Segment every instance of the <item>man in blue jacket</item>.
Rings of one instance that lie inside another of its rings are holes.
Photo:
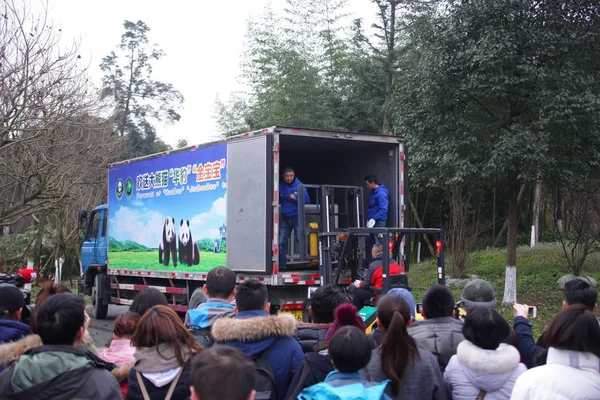
[[[367,215],[367,228],[378,227],[385,227],[387,222],[389,195],[389,191],[383,184],[379,184],[375,175],[371,174],[365,177],[365,182],[366,188],[372,191],[371,195],[368,202]],[[381,240],[375,235],[371,235],[368,240],[366,250],[366,261],[367,265],[370,264],[372,258],[371,251],[372,246],[376,243],[381,243]]]
[[[288,240],[293,229],[296,241],[299,242],[298,231],[298,186],[303,183],[295,176],[295,170],[291,167],[286,167],[283,172],[283,180],[279,186],[279,199],[281,207],[281,211],[279,229],[279,267],[280,271],[286,271],[287,255],[287,248]],[[310,201],[307,190],[304,189],[304,201],[307,205]]]
[[[231,303],[235,295],[236,289],[236,274],[231,270],[223,266],[219,266],[212,269],[207,275],[206,282],[203,288],[204,292],[208,297],[207,301],[199,304],[197,308],[191,309],[187,311],[185,319],[185,325],[192,328],[192,333],[195,337],[198,343],[205,347],[210,347],[211,344],[208,336],[212,327],[217,320],[221,318],[228,318],[234,316],[234,307]]]
[[[213,337],[218,344],[225,344],[241,350],[247,357],[256,357],[260,354],[264,354],[272,370],[277,400],[282,400],[286,398],[286,393],[294,376],[304,361],[305,356],[298,342],[293,336],[296,329],[296,319],[290,314],[270,315],[270,306],[267,289],[263,283],[256,280],[249,280],[239,283],[236,294],[236,304],[235,311],[236,315],[232,318],[223,318],[216,321],[212,328]]]

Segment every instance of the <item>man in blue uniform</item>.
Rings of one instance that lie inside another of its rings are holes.
[[[372,193],[368,201],[367,216],[368,221],[366,226],[369,228],[376,227],[385,227],[387,222],[389,190],[382,184],[379,184],[375,175],[371,174],[365,177],[365,182],[366,188],[372,191]],[[381,243],[380,238],[373,234],[369,236],[365,250],[366,254],[366,261],[367,265],[370,264],[372,258],[371,251],[372,248],[375,243]]]
[[[298,185],[303,184],[295,175],[295,170],[291,167],[286,167],[283,172],[283,180],[279,186],[279,199],[281,207],[279,231],[279,267],[281,271],[286,271],[287,244],[292,230],[294,231],[294,235],[297,243],[299,241],[298,232],[298,204],[297,200],[298,194]],[[307,205],[310,201],[307,190],[304,189],[304,201]]]

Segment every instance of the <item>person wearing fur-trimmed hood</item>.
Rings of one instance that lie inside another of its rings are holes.
[[[500,314],[495,311],[485,307],[478,307],[469,313],[464,321],[463,334],[466,339],[458,345],[457,352],[450,360],[444,374],[444,379],[451,386],[453,400],[471,400],[479,396],[485,395],[485,400],[508,400],[518,377],[526,371],[525,365],[520,362],[520,356],[518,351],[515,347],[502,343],[510,331],[510,327]]]
[[[272,368],[275,382],[276,399],[284,399],[289,385],[294,375],[304,360],[304,354],[300,346],[293,336],[297,322],[293,316],[286,314],[274,316],[270,315],[268,311],[270,307],[267,290],[264,284],[255,280],[249,280],[237,285],[235,316],[231,318],[221,319],[215,322],[212,328],[212,334],[217,346],[221,344],[227,344],[240,350],[247,356],[251,357],[267,351],[265,357]]]

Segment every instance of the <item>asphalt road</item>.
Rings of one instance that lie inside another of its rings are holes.
[[[108,343],[112,338],[113,326],[115,318],[120,314],[128,311],[129,306],[113,305],[109,305],[108,314],[106,319],[102,320],[91,319],[89,330],[90,334],[95,341],[97,348],[106,347]],[[91,306],[88,306],[87,314],[91,315]]]

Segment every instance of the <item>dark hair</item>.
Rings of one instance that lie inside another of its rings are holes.
[[[390,378],[393,396],[397,396],[402,379],[408,366],[420,357],[415,341],[407,332],[407,322],[411,319],[409,303],[400,295],[396,294],[387,294],[380,298],[377,308],[377,316],[385,331],[380,351],[381,357],[381,367],[384,373]]]
[[[206,280],[206,286],[208,294],[211,298],[218,298],[225,299],[231,296],[236,286],[236,275],[232,270],[222,266],[218,266],[209,271]]]
[[[364,332],[356,326],[350,325],[339,328],[329,341],[329,356],[335,367],[338,371],[346,373],[357,372],[368,364],[371,358],[372,349],[368,339]]]
[[[366,182],[378,184],[378,182],[376,176],[373,174],[368,174],[370,175],[366,175],[364,179]]]
[[[253,279],[245,281],[239,284],[236,293],[236,306],[239,311],[260,310],[264,309],[268,301],[268,294],[266,286],[262,282]]]
[[[598,294],[596,289],[583,280],[581,279],[575,279],[565,284],[563,294],[565,300],[569,306],[577,304],[582,304],[588,307],[591,312],[596,304]]]
[[[135,331],[137,325],[141,318],[139,314],[129,311],[119,315],[114,321],[114,325],[113,332],[116,337],[123,338],[131,338]]]
[[[254,389],[257,374],[255,364],[239,350],[227,345],[219,345],[203,351],[192,358],[192,384],[198,397],[204,399],[242,400],[246,400]]]
[[[432,285],[426,292],[423,298],[423,309],[426,319],[431,319],[451,316],[454,308],[455,300],[451,291],[446,287],[442,285]]]
[[[72,291],[66,286],[62,284],[56,284],[52,281],[48,281],[42,285],[42,287],[35,300],[35,306],[32,312],[31,321],[32,329],[35,324],[35,315],[37,311],[46,300],[51,296],[62,293],[72,293]]]
[[[296,173],[295,172],[294,168],[290,166],[286,166],[283,170],[284,175],[287,172],[292,172]]]
[[[146,311],[153,307],[157,305],[168,305],[167,299],[165,295],[157,289],[150,287],[138,292],[135,296],[131,305],[128,311],[134,312],[142,316],[144,315]]]
[[[151,308],[141,317],[131,341],[136,348],[143,347],[156,347],[158,352],[161,357],[167,360],[158,350],[158,346],[163,343],[169,343],[173,345],[175,350],[174,353],[180,366],[184,366],[187,360],[184,357],[183,350],[187,347],[193,352],[198,352],[203,349],[183,324],[178,315],[170,307],[163,305],[158,305]]]
[[[55,295],[49,296],[43,303],[37,311],[35,315],[34,333],[38,334],[45,345],[74,345],[78,332],[84,325],[84,321],[85,303],[82,297],[69,293],[61,293]]]
[[[467,314],[463,327],[463,335],[465,339],[471,342],[477,347],[488,350],[495,350],[507,338],[510,333],[510,326],[498,312],[485,307],[477,307]]]
[[[335,286],[332,284],[320,287],[311,295],[310,304],[312,311],[314,323],[332,323],[335,318],[335,310],[339,305],[349,302],[348,297],[335,287]]]
[[[578,352],[589,352],[600,358],[600,326],[594,314],[584,304],[575,304],[564,309],[554,316],[547,329],[544,340],[546,345],[557,349],[577,351]]]

